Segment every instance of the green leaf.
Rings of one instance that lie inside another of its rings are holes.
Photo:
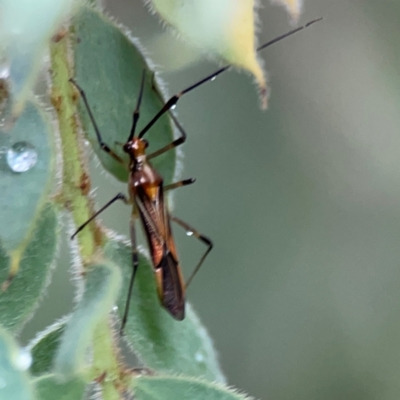
[[[163,103],[157,94],[152,88],[153,73],[144,57],[138,44],[133,41],[112,22],[92,9],[83,7],[73,22],[75,35],[73,41],[75,68],[75,79],[85,92],[102,135],[103,141],[121,157],[128,161],[119,143],[125,143],[129,135],[132,123],[132,115],[136,106],[143,70],[147,74],[137,133],[162,108]],[[95,151],[104,167],[117,178],[123,181],[127,181],[128,175],[126,166],[120,164],[108,154],[100,150],[92,124],[81,100],[79,106],[80,116],[84,130]],[[146,136],[149,142],[149,153],[160,148],[173,140],[174,134],[169,117],[165,115],[159,119]],[[167,183],[174,177],[176,152],[172,150],[154,159],[153,164],[162,175]],[[158,87],[157,80],[153,82]]]
[[[78,379],[74,379],[64,383],[57,382],[57,381],[54,375],[47,375],[34,380],[34,381],[38,395],[40,396],[40,400],[81,400],[85,392],[86,385],[83,381]]]
[[[75,0],[37,0],[33,2],[29,0],[1,0],[0,27],[0,59],[5,58],[5,62],[8,68],[10,89],[13,100],[13,114],[18,115],[23,109],[26,100],[35,81],[43,61],[43,56],[50,37],[54,34],[62,19],[65,18]]]
[[[66,379],[85,372],[86,364],[86,353],[91,343],[93,335],[99,322],[107,316],[115,303],[120,290],[121,282],[121,274],[119,268],[113,264],[108,262],[104,262],[87,267],[84,293],[75,310],[68,322],[64,333],[55,359],[54,370],[57,375],[61,378]]]
[[[3,291],[9,287],[19,270],[28,246],[35,241],[38,219],[46,201],[54,171],[55,159],[51,125],[47,119],[43,110],[35,102],[31,101],[26,104],[25,109],[10,131],[6,132],[0,132],[0,145],[8,149],[0,164],[0,193],[4,194],[0,199],[0,245],[1,249],[0,272],[3,283],[2,287]],[[8,312],[7,320],[0,319],[5,325],[10,326],[10,316]],[[51,245],[47,251],[48,256],[52,250]],[[38,273],[38,279],[42,278],[44,274]],[[15,320],[12,324],[22,321]],[[19,313],[24,312],[24,307]],[[9,294],[5,297],[9,300]],[[42,261],[39,257],[38,261]],[[4,296],[0,294],[0,298]]]
[[[200,322],[190,305],[186,303],[186,318],[182,321],[176,321],[162,308],[158,300],[154,278],[150,262],[145,257],[141,257],[130,306],[130,311],[125,331],[126,338],[133,348],[135,353],[145,366],[158,371],[173,373],[183,373],[189,376],[200,376],[212,381],[224,382],[225,379],[220,369],[212,342],[206,330]],[[132,270],[131,247],[123,242],[112,239],[106,244],[105,251],[106,256],[121,268],[123,276],[123,285],[118,302],[118,312],[121,317],[124,310],[128,286]]]
[[[255,0],[242,0],[238,1],[226,0],[185,0],[152,0],[148,2],[166,22],[171,25],[190,43],[195,45],[204,52],[209,53],[235,66],[253,74],[260,91],[263,109],[267,107],[267,84],[265,74],[256,53],[255,38],[256,25]]]
[[[297,23],[299,19],[302,9],[302,1],[300,0],[272,0],[272,3],[277,3],[282,5],[285,7],[291,18],[293,23]]]
[[[41,332],[37,334],[36,338],[31,341],[26,348],[30,351],[33,360],[30,369],[31,374],[36,376],[51,372],[53,365],[56,353],[61,341],[61,338],[65,330],[66,323],[69,317],[68,316],[61,319]]]
[[[136,400],[188,400],[250,400],[250,398],[224,386],[192,378],[160,376],[138,376],[133,382],[135,397]]]
[[[36,308],[43,294],[44,289],[49,282],[52,267],[56,253],[57,247],[58,231],[58,222],[55,205],[48,203],[43,209],[36,223],[34,230],[30,236],[30,240],[27,244],[20,264],[20,271],[15,277],[6,291],[0,293],[0,323],[14,331],[19,330],[25,322],[29,319]],[[4,282],[7,277],[9,272],[8,267],[10,262],[10,258],[4,250],[0,248],[0,282]]]
[[[34,389],[30,383],[28,374],[26,372],[29,366],[30,357],[26,351],[20,349],[16,342],[14,340],[4,329],[0,327],[0,400],[35,400]]]
[[[8,147],[20,142],[26,142],[33,146],[33,151],[37,153],[37,162],[32,168],[25,172],[17,173],[12,170],[7,162],[5,156],[0,165],[0,192],[4,195],[0,196],[0,242],[3,249],[9,252],[17,249],[33,230],[33,223],[45,201],[45,195],[49,192],[51,179],[53,177],[55,156],[52,135],[53,129],[44,112],[35,102],[29,102],[21,115],[11,130],[6,133],[0,131],[0,146]]]

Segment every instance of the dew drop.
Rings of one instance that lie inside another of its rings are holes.
[[[215,76],[214,75],[211,79],[211,81],[215,81],[217,77]]]
[[[8,165],[13,172],[20,173],[25,172],[33,168],[37,161],[37,152],[34,146],[29,143],[24,141],[20,141],[13,144],[7,151],[6,160]]]
[[[19,352],[15,357],[13,361],[13,363],[17,369],[24,371],[28,369],[31,365],[32,361],[32,356],[30,352],[26,349],[22,348]]]
[[[186,235],[189,236],[193,236],[194,232],[192,231],[186,231]]]
[[[199,351],[195,353],[195,360],[199,363],[204,361],[204,357],[202,353]]]
[[[5,80],[9,78],[10,76],[10,71],[9,64],[4,62],[0,64],[0,79]]]
[[[114,306],[113,309],[113,311],[117,311],[118,310],[118,306]]]
[[[171,110],[174,110],[175,109],[177,105],[175,104],[171,106]]]

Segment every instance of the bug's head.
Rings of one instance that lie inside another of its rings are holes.
[[[124,144],[123,149],[130,157],[132,159],[136,159],[142,156],[145,156],[146,149],[148,146],[148,142],[144,139],[137,138],[133,138],[132,140]]]

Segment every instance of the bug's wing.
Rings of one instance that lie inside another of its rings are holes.
[[[180,320],[184,319],[185,310],[184,287],[183,279],[178,261],[173,256],[171,252],[166,248],[161,262],[159,266],[155,271],[159,298],[162,304],[175,319]]]
[[[165,206],[162,187],[152,188],[151,198],[145,188],[138,188],[136,200],[149,247],[156,277],[158,293],[161,303],[175,319],[180,320],[184,319],[184,282],[180,268],[176,250],[171,231],[168,213]]]

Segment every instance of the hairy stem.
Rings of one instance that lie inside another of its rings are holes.
[[[58,196],[58,201],[70,214],[75,226],[81,226],[93,213],[93,204],[89,196],[90,184],[87,162],[83,149],[83,141],[80,134],[76,117],[76,104],[78,100],[78,95],[69,79],[72,75],[72,70],[68,52],[68,35],[51,44],[50,52],[51,58],[51,99],[57,114],[61,141],[61,151],[63,162],[63,171],[61,192]],[[96,379],[100,385],[103,400],[118,400],[122,398],[122,386],[123,368],[118,358],[118,352],[114,342],[113,333],[109,323],[109,318],[106,314],[96,328],[93,340],[93,365],[86,375],[92,379]],[[94,222],[77,235],[80,257],[84,268],[93,263],[95,259],[101,255],[101,248],[104,243],[105,239],[99,225]]]

